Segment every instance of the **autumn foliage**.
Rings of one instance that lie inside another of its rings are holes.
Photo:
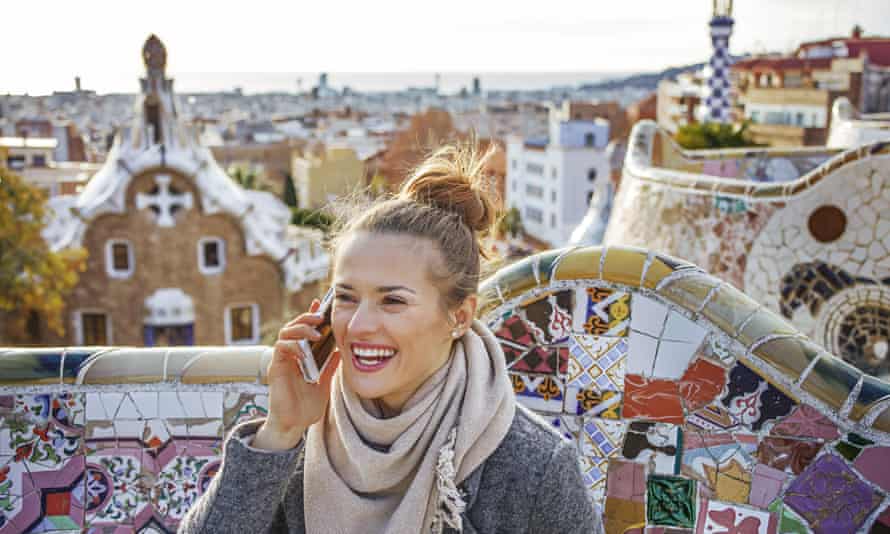
[[[68,249],[57,252],[51,251],[41,234],[44,224],[46,196],[44,192],[28,184],[20,176],[0,167],[0,312],[7,317],[8,321],[0,335],[12,341],[30,341],[24,331],[27,320],[35,312],[46,321],[47,326],[60,335],[64,334],[63,320],[64,298],[77,284],[79,272],[84,271],[86,264],[86,251],[82,249]]]

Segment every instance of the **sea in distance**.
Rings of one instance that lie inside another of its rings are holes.
[[[413,88],[429,88],[436,86],[437,78],[440,94],[457,94],[463,87],[472,92],[474,77],[479,77],[482,91],[499,90],[545,90],[555,87],[577,87],[581,85],[619,78],[633,74],[629,72],[555,72],[483,72],[479,73],[461,72],[362,72],[358,73],[330,72],[327,77],[328,87],[338,91],[346,87],[358,92],[390,92]],[[234,91],[237,87],[245,94],[269,93],[274,92],[295,93],[309,91],[319,83],[320,72],[226,73],[168,72],[168,77],[175,79],[174,89],[180,94]],[[81,75],[82,88],[102,94],[115,93],[135,93],[139,91],[138,79],[145,73],[119,72],[85,73]],[[73,90],[73,75],[69,83],[55,78],[19,88],[3,88],[0,83],[0,93],[27,93],[32,95],[49,94],[53,91]]]

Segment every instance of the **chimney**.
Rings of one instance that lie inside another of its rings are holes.
[[[857,24],[853,27],[852,32],[852,38],[855,39],[861,39],[863,30],[861,26]]]
[[[79,76],[76,76],[75,79],[75,84],[76,92],[79,93],[81,92],[81,80]]]

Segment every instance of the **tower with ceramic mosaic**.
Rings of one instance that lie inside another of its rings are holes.
[[[705,121],[709,122],[726,123],[731,122],[731,106],[730,95],[731,91],[730,70],[732,60],[729,51],[729,42],[734,22],[732,16],[732,0],[713,0],[713,7],[712,18],[709,24],[713,51],[709,64],[708,91],[705,103],[706,114]]]

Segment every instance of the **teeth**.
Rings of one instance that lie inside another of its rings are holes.
[[[379,349],[354,349],[353,351],[355,355],[361,358],[379,358],[390,357],[395,354],[395,350]]]

